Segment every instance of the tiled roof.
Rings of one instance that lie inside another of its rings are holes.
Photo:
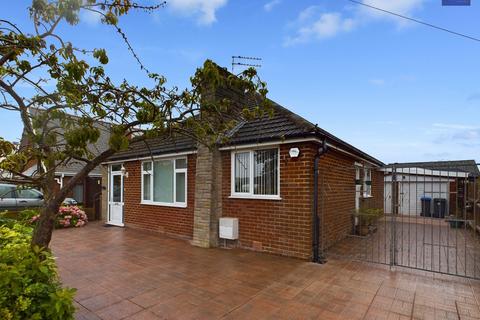
[[[96,142],[87,146],[87,148],[93,155],[98,155],[106,150],[109,146],[110,132],[110,124],[98,121],[93,125],[100,130],[100,136]],[[59,165],[55,168],[57,173],[75,173],[81,170],[85,165],[85,163],[74,160],[72,160],[65,164]],[[62,143],[61,137],[64,135],[64,130],[57,119],[50,119],[47,126],[50,130],[57,132],[59,139],[58,144]],[[34,117],[46,111],[44,109],[34,108],[30,108],[30,113]],[[22,147],[29,144],[25,134],[22,135],[20,147]],[[100,175],[101,173],[101,169],[98,165],[89,173]],[[69,117],[75,118],[75,115],[69,115]]]
[[[229,140],[222,146],[228,146],[257,143],[275,141],[281,141],[296,138],[302,138],[313,137],[321,139],[325,138],[329,144],[330,143],[361,158],[372,162],[378,165],[383,165],[382,162],[357,148],[340,139],[280,105],[271,100],[273,116],[268,115],[248,121],[238,117],[244,107],[252,108],[257,105],[256,101],[253,101],[259,97],[246,96],[239,92],[222,86],[215,91],[215,99],[222,99],[226,98],[230,100],[232,104],[232,108],[239,112],[233,112],[229,117],[233,118],[237,117],[239,124],[228,134]],[[149,147],[142,142],[133,144],[128,150],[120,152],[111,157],[110,160],[117,160],[131,158],[137,158],[147,156],[151,154],[155,155],[185,151],[194,150],[196,145],[195,141],[191,138],[187,137],[177,137],[174,141],[157,139],[149,140]],[[224,73],[228,73],[226,70],[222,69]]]
[[[230,132],[228,142],[223,145],[228,146],[286,140],[296,138],[318,137],[319,139],[326,138],[328,142],[333,144],[338,147],[343,148],[356,155],[379,165],[384,165],[380,161],[320,128],[274,102],[272,102],[273,116],[268,115],[248,121],[243,120]],[[145,157],[151,155],[157,155],[196,150],[196,143],[193,138],[182,136],[177,136],[176,138],[168,139],[159,139],[161,138],[150,139],[145,142],[137,142],[131,145],[128,150],[122,151],[109,158],[111,161]]]
[[[109,161],[112,161],[128,159],[139,158],[164,154],[176,153],[181,152],[196,150],[196,144],[193,138],[182,136],[178,136],[176,137],[167,139],[163,138],[154,138],[143,141],[139,141],[131,144],[127,150],[118,152],[109,158]]]
[[[270,140],[286,139],[296,137],[303,137],[315,135],[316,130],[313,124],[301,118],[279,105],[272,101],[273,112],[272,116],[268,115],[249,121],[243,121],[235,131],[231,133],[228,143],[232,145],[265,141]]]

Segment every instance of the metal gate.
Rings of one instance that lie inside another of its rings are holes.
[[[435,272],[439,273],[480,279],[480,184],[478,168],[473,161],[471,163],[459,162],[449,162],[398,164],[377,168],[362,164],[326,169],[319,172],[319,212],[321,223],[321,252],[327,257],[339,257]]]

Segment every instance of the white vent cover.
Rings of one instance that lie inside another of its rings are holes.
[[[230,218],[224,217],[226,218],[220,218],[219,221],[219,237],[223,239],[227,239],[234,240],[238,239],[238,218]]]

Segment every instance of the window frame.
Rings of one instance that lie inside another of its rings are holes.
[[[5,187],[9,189],[11,189],[6,193],[2,193],[0,190],[0,199],[17,199],[17,187],[13,185],[2,184],[4,185],[1,187]],[[6,197],[9,193],[12,197]]]
[[[140,203],[146,205],[152,205],[169,207],[173,207],[186,208],[188,203],[188,157],[170,157],[168,158],[155,158],[152,160],[147,160],[141,161],[140,165],[141,179],[141,199]],[[154,161],[169,161],[173,162],[173,194],[174,202],[164,202],[154,201]],[[178,202],[176,192],[176,177],[177,173],[184,173],[185,177],[185,202]],[[144,176],[148,174],[150,175],[150,200],[144,200]],[[176,160],[185,160],[186,166],[185,168],[176,168]],[[144,163],[151,163],[151,171],[145,171],[144,169]]]
[[[33,188],[28,188],[20,189],[16,188],[18,189],[14,189],[14,198],[18,199],[33,200],[43,199],[43,195],[40,191]],[[31,192],[37,197],[22,197],[21,194],[22,191],[26,191]]]
[[[370,168],[364,167],[363,174],[363,196],[364,198],[368,198],[373,197],[372,194],[372,169]],[[369,174],[370,180],[367,180],[367,171]],[[371,182],[370,183],[368,186],[367,181]]]
[[[244,149],[239,149],[231,151],[231,170],[230,174],[231,190],[230,198],[252,199],[275,200],[281,200],[280,179],[281,175],[280,162],[280,148],[277,146],[266,146],[253,149],[254,148]],[[254,194],[254,154],[256,151],[267,150],[277,149],[277,195],[268,195]],[[235,155],[239,153],[249,153],[249,192],[235,192]]]

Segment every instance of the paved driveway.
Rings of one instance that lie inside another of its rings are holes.
[[[330,249],[328,254],[339,257],[349,257],[358,260],[389,264],[393,256],[392,247],[392,240],[393,230],[395,230],[395,257],[397,265],[414,268],[476,278],[480,278],[480,236],[468,228],[451,228],[444,219],[436,219],[417,217],[406,217],[399,216],[394,221],[390,218],[379,221],[377,231],[367,237],[348,237]]]
[[[391,271],[386,267],[347,261],[331,260],[325,265],[318,265],[302,261],[241,250],[203,249],[192,247],[185,241],[172,239],[161,235],[130,229],[106,228],[95,222],[83,228],[60,230],[55,231],[52,246],[65,285],[77,288],[76,302],[78,319],[299,319],[480,319],[479,303],[480,295],[480,283],[462,278],[408,270]]]

